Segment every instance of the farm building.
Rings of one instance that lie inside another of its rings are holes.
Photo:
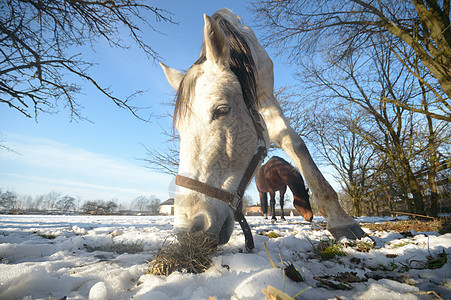
[[[263,215],[261,207],[258,205],[252,205],[254,206],[250,206],[246,207],[246,210],[245,215],[251,216],[254,215],[262,216]]]

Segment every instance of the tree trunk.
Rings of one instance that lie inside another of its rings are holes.
[[[428,139],[429,153],[428,183],[430,191],[430,210],[429,212],[430,216],[437,216],[438,212],[438,188],[436,183],[437,167],[436,137],[431,117],[426,116],[428,125],[429,133]],[[424,86],[420,83],[423,93],[423,105],[426,111],[428,109],[428,104],[426,100],[425,90]]]
[[[391,199],[391,197],[389,192],[389,188],[388,186],[384,189],[386,194],[389,205],[389,209],[392,217],[393,217],[393,210],[394,212],[393,205]]]
[[[418,214],[424,214],[424,205],[423,198],[420,186],[418,182],[413,173],[408,157],[406,157],[405,151],[402,145],[398,135],[391,126],[387,126],[391,135],[394,146],[396,150],[396,155],[395,159],[398,160],[399,164],[403,171],[405,178],[399,180],[400,183],[405,182],[407,186],[406,190],[412,194],[413,198],[413,206],[409,198],[408,200],[409,210],[410,212]]]
[[[352,197],[352,199],[353,217],[357,217],[361,216],[361,199],[358,197]]]
[[[435,178],[429,175],[428,173],[428,180],[430,191],[430,208],[429,215],[435,217],[438,215],[439,210],[438,205],[438,201],[439,197],[438,190],[437,186],[435,182]]]
[[[413,177],[413,173],[411,173],[409,180],[409,185],[412,195],[413,195],[414,213],[419,214],[425,214],[424,204],[423,197],[421,190],[421,188],[417,180]]]

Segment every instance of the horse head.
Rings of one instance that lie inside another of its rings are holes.
[[[293,203],[296,209],[303,217],[305,221],[311,222],[313,218],[313,214],[310,202],[310,199],[309,188],[305,188],[303,181],[301,176],[301,180],[298,188],[298,192],[294,193],[293,192],[294,200],[293,198]],[[300,176],[299,172],[298,173]]]
[[[245,41],[231,23],[219,11],[212,17],[204,15],[204,43],[200,57],[185,74],[161,64],[168,81],[177,91],[177,99],[174,114],[174,123],[180,137],[180,157],[178,174],[209,186],[232,194],[236,192],[251,160],[259,148],[267,144],[258,137],[253,111],[255,94],[255,82],[252,57],[249,49],[239,49]],[[174,227],[177,234],[203,232],[220,244],[227,243],[233,231],[235,213],[231,206],[227,203],[200,191],[191,188],[179,187],[175,195],[175,212]]]

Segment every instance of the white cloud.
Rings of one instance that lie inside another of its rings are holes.
[[[20,154],[6,151],[0,151],[0,158],[1,164],[6,167],[0,172],[1,188],[13,187],[18,193],[35,194],[30,188],[41,190],[47,188],[47,191],[54,190],[59,190],[66,193],[70,192],[74,196],[80,196],[86,198],[110,198],[115,197],[119,198],[132,199],[139,195],[150,195],[154,194],[164,200],[169,196],[168,190],[172,177],[168,175],[153,172],[143,167],[126,160],[108,155],[90,152],[84,149],[65,144],[53,140],[12,134],[7,136],[8,146]]]

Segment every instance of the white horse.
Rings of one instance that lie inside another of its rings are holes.
[[[232,199],[237,193],[241,196],[250,180],[242,177],[252,177],[256,167],[263,158],[256,155],[259,150],[268,146],[270,140],[281,147],[284,151],[299,168],[312,192],[320,213],[328,219],[327,229],[337,238],[344,236],[354,239],[363,237],[364,233],[354,219],[347,215],[338,202],[337,194],[321,173],[312,158],[304,142],[289,125],[282,112],[273,92],[274,79],[272,62],[267,53],[259,43],[253,31],[242,22],[241,18],[228,9],[221,9],[211,17],[204,15],[204,42],[200,57],[185,74],[161,64],[167,79],[173,88],[177,90],[177,99],[174,115],[176,128],[180,136],[180,149],[179,178],[184,179],[185,184],[179,179],[180,190],[175,194],[175,230],[179,233],[204,231],[221,244],[227,243],[231,235],[235,218],[234,209],[240,209],[240,204],[222,199],[218,194],[232,195]],[[263,119],[260,126],[260,114]]]

